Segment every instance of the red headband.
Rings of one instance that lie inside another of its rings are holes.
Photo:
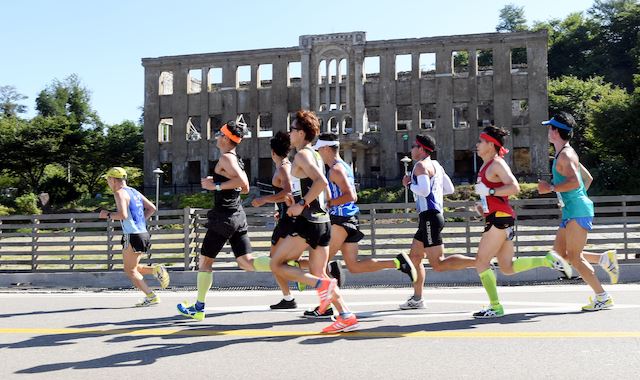
[[[429,152],[433,152],[433,149],[423,144],[419,141],[416,138],[416,143]]]
[[[502,157],[509,152],[509,150],[503,147],[501,143],[496,139],[484,132],[480,134],[480,138],[481,138],[496,145],[499,149],[498,154],[501,158]]]

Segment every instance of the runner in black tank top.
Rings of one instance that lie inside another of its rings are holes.
[[[203,240],[199,260],[199,270],[197,278],[198,295],[196,304],[179,303],[177,307],[180,314],[198,320],[203,320],[205,316],[204,310],[206,295],[213,282],[212,266],[216,257],[228,240],[239,267],[247,271],[269,271],[269,257],[263,257],[253,258],[251,254],[251,246],[247,233],[248,228],[246,216],[242,206],[240,194],[245,194],[249,192],[249,185],[242,161],[236,154],[236,147],[240,142],[246,131],[246,124],[237,121],[225,124],[216,136],[216,144],[221,154],[220,158],[214,169],[214,176],[203,178],[201,182],[203,188],[214,192],[214,208],[207,213],[208,221],[207,232]]]
[[[322,331],[329,333],[356,330],[359,324],[355,315],[348,311],[339,294],[336,280],[325,278],[325,269],[328,261],[330,233],[329,215],[326,211],[326,197],[328,193],[328,183],[323,173],[324,167],[321,159],[309,144],[319,134],[319,121],[313,112],[300,110],[296,114],[290,130],[291,143],[297,150],[292,167],[292,176],[299,178],[301,185],[301,198],[294,203],[294,197],[290,195],[288,215],[296,217],[294,230],[277,246],[272,258],[271,267],[273,273],[286,280],[301,282],[316,288],[320,299],[318,311],[321,315],[332,303],[340,313],[335,322]],[[308,245],[310,249],[310,274],[306,273],[298,268],[287,265],[288,260],[298,260]]]

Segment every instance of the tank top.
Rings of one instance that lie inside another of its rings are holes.
[[[144,215],[144,207],[142,195],[135,189],[128,187],[124,187],[130,198],[128,209],[128,214],[127,218],[121,221],[122,230],[126,234],[134,234],[145,233],[147,232],[146,225],[146,221]]]
[[[588,198],[580,170],[578,170],[578,178],[580,186],[578,188],[564,192],[557,193],[560,203],[562,205],[562,218],[563,220],[581,217],[594,217],[594,209],[593,202]],[[555,157],[552,164],[552,183],[555,185],[565,182],[566,176],[561,175],[556,169],[557,158],[562,150],[560,150]]]
[[[484,217],[494,213],[496,213],[496,217],[507,216],[515,217],[515,213],[510,204],[507,196],[486,195],[486,199],[489,211],[484,213]],[[486,165],[484,165],[478,174],[477,183],[483,182],[488,188],[498,188],[504,186],[504,183],[500,182],[495,182],[489,181],[486,177],[486,172],[495,159],[491,159]]]
[[[423,161],[427,164],[432,163],[435,170],[434,176],[430,178],[430,192],[426,197],[418,195],[414,193],[414,197],[416,198],[416,209],[418,213],[430,210],[436,210],[443,214],[443,184],[444,170],[440,164],[435,160],[432,160],[429,156]],[[416,166],[415,164],[411,174],[411,180],[412,184],[417,185],[417,177],[414,173]]]
[[[329,222],[329,215],[326,209],[326,203],[327,203],[325,191],[324,191],[305,208],[304,209],[300,216],[313,223],[324,223]],[[292,186],[296,202],[306,195],[313,184],[313,180],[309,178],[301,178],[295,177],[292,173]],[[316,166],[322,171],[324,165],[319,153],[308,146],[302,149],[308,149],[313,155]],[[295,191],[299,189],[300,195],[296,197]]]
[[[214,210],[218,212],[233,213],[242,210],[240,193],[240,189],[236,188],[237,189],[230,189],[226,190],[214,191]],[[213,177],[214,183],[220,183],[230,180],[227,177],[214,172]],[[241,170],[244,170],[244,162],[236,154],[232,153],[236,158],[239,166]]]
[[[329,211],[330,215],[339,216],[343,216],[343,217],[356,215],[359,211],[359,207],[352,201],[341,205],[332,206]],[[346,169],[348,186],[349,185],[355,193],[355,182],[352,167],[340,158],[336,162],[341,164]],[[343,193],[337,185],[329,180],[331,168],[328,168],[326,175],[328,182],[331,195],[331,199],[335,199],[343,195]]]

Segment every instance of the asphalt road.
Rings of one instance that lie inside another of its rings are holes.
[[[408,288],[343,290],[346,299],[361,321],[361,329],[357,332],[328,336],[318,332],[331,321],[301,319],[302,310],[316,305],[315,292],[294,293],[299,304],[298,311],[268,311],[268,305],[281,299],[276,291],[213,291],[209,294],[206,320],[198,322],[176,315],[175,303],[195,298],[195,292],[161,291],[162,304],[147,308],[131,308],[140,296],[135,292],[39,292],[0,290],[0,379],[214,379],[325,379],[329,378],[374,379],[404,378],[447,379],[505,378],[514,379],[638,379],[640,371],[640,284],[607,285],[617,304],[614,309],[592,313],[579,312],[590,294],[585,285],[523,286],[499,288],[507,316],[492,320],[475,320],[470,315],[487,303],[483,288],[473,287],[428,289],[425,294],[428,307],[423,310],[401,311],[396,307],[411,294]]]

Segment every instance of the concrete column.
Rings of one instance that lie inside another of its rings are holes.
[[[349,75],[349,83],[353,83],[354,87],[354,105],[352,113],[353,117],[353,125],[355,133],[364,133],[364,118],[365,114],[364,93],[363,72],[364,51],[362,47],[356,47],[352,56],[352,62],[349,62],[350,66],[353,67],[353,75]]]
[[[530,139],[531,169],[534,174],[540,173],[549,174],[548,153],[548,140],[547,129],[542,127],[540,123],[544,120],[548,120],[548,103],[547,84],[548,78],[547,59],[547,33],[544,33],[541,37],[534,40],[529,41],[527,48],[528,78],[528,90]]]
[[[352,153],[352,146],[350,145],[346,145],[344,148],[343,155],[343,159],[346,163],[351,165],[353,160]]]
[[[508,131],[512,131],[512,115],[511,106],[512,100],[511,77],[511,51],[509,45],[502,44],[495,47],[493,60],[494,70],[493,78],[494,90],[494,109],[495,125],[503,128]],[[505,156],[506,161],[513,168],[513,155],[510,153]],[[509,136],[504,143],[510,148],[512,147],[512,136]]]
[[[159,111],[159,77],[161,70],[157,67],[153,67],[145,66],[144,74],[145,78],[144,115],[144,187],[155,187],[155,175],[151,172],[160,165],[159,154],[158,127],[160,118]]]
[[[380,77],[379,81],[380,95],[380,121],[381,127],[379,144],[380,148],[380,158],[381,174],[387,178],[394,178],[400,175],[398,168],[396,156],[396,146],[398,138],[398,133],[396,133],[396,96],[395,63],[395,53],[392,51],[387,51],[380,55]]]
[[[366,169],[365,154],[365,149],[361,147],[356,147],[357,168],[357,172],[361,175],[365,175],[367,173]]]
[[[438,147],[438,160],[442,165],[447,173],[454,173],[454,160],[453,119],[452,115],[453,99],[452,55],[452,48],[443,48],[436,50],[436,80],[435,78],[437,92],[436,117],[436,143]]]
[[[302,49],[301,54],[301,107],[304,109],[311,109],[310,99],[311,101],[311,95],[310,91],[312,84],[310,75],[313,70],[312,66],[310,50],[306,49]]]

